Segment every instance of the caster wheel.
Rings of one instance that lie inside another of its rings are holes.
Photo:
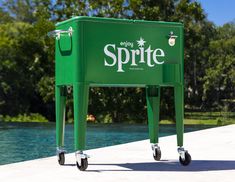
[[[65,156],[63,152],[61,153],[59,153],[58,156],[58,162],[60,165],[64,165],[65,161]]]
[[[81,159],[81,165],[77,162],[76,161],[77,168],[81,171],[85,171],[86,170],[88,166],[88,162],[87,158],[83,158],[85,159]]]
[[[179,159],[180,163],[184,166],[185,166],[189,165],[191,161],[191,157],[189,153],[186,151],[185,154],[185,159],[182,159],[180,155]]]
[[[155,148],[154,151],[155,155],[153,155],[153,157],[156,161],[160,161],[161,157],[161,152],[160,148]]]

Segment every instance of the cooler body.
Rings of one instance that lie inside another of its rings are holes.
[[[156,22],[100,18],[82,17],[76,17],[58,24],[57,23],[56,28],[61,30],[67,30],[72,27],[72,35],[62,34],[56,41],[56,81],[57,85],[72,84],[75,82],[83,82],[91,85],[126,86],[166,85],[170,85],[183,82],[183,25],[179,23]]]

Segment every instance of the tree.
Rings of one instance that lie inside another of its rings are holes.
[[[2,114],[6,114],[13,115],[20,113],[37,112],[42,105],[41,99],[39,93],[36,89],[37,85],[41,78],[48,72],[52,72],[51,65],[53,65],[49,62],[47,53],[45,51],[45,45],[42,38],[37,30],[37,28],[27,23],[19,22],[14,22],[0,25],[0,67],[1,77],[0,75],[1,82],[0,89],[1,103],[0,108]]]
[[[91,16],[109,17],[135,19],[162,21],[174,21],[184,23],[185,31],[185,87],[186,105],[190,108],[200,107],[203,100],[208,103],[208,99],[212,92],[207,82],[216,78],[208,76],[213,59],[211,56],[209,61],[210,51],[215,51],[213,55],[218,55],[218,51],[214,50],[213,44],[209,42],[216,36],[215,26],[206,19],[205,13],[198,2],[187,0],[111,0],[57,0],[53,1],[49,0],[4,0],[0,9],[0,42],[0,64],[1,78],[0,93],[1,98],[0,105],[0,109],[5,113],[13,115],[24,112],[31,112],[38,111],[46,116],[51,120],[54,120],[54,40],[46,36],[47,32],[54,30],[54,23],[60,21],[76,16],[84,15]],[[119,121],[123,121],[126,119],[143,121],[146,117],[146,112],[145,89],[137,88],[92,88],[90,92],[90,96],[89,112],[97,116],[99,115],[108,120]],[[173,92],[169,89],[163,89],[163,98],[160,106],[167,117],[170,113],[174,114],[173,107]],[[73,106],[71,98],[69,96],[68,105],[68,117],[71,116]],[[228,89],[221,94],[229,94]],[[13,107],[16,105],[20,107]]]
[[[198,2],[192,2],[188,0],[175,1],[171,0],[162,1],[150,0],[131,0],[129,1],[97,1],[93,5],[94,15],[101,16],[130,18],[135,19],[142,19],[160,21],[170,21],[183,22],[185,29],[185,86],[186,104],[192,108],[201,106],[203,89],[203,82],[202,78],[204,77],[209,53],[208,50],[210,40],[215,34],[215,29],[214,25],[206,20],[206,15]],[[173,99],[173,94],[172,90],[163,88],[162,93],[163,98],[161,104],[162,113],[170,113],[172,118],[174,114]],[[143,97],[140,99],[134,94],[133,105],[139,105],[139,102],[145,103],[145,89],[138,89],[140,94]],[[123,88],[122,93],[122,97],[120,100],[119,109],[121,104],[125,106],[121,100],[129,100],[124,98],[130,97],[130,92],[135,92],[135,89],[127,91]],[[144,117],[146,112],[144,108],[137,111]],[[110,112],[118,110],[111,107]],[[104,96],[109,94],[104,92]],[[125,112],[129,112],[127,108]]]
[[[2,5],[4,8],[8,13],[14,20],[15,21],[26,22],[31,24],[37,22],[38,20],[39,19],[43,17],[46,20],[50,18],[51,18],[53,9],[52,10],[53,5],[51,0],[3,0]]]
[[[13,19],[9,14],[9,13],[3,10],[4,9],[0,7],[0,24],[7,23],[7,22],[11,22]]]
[[[217,35],[214,40],[210,41],[210,48],[209,46],[210,55],[208,61],[208,66],[206,70],[206,74],[203,79],[204,83],[203,88],[203,99],[206,107],[211,107],[215,109],[219,109],[219,105],[224,105],[225,100],[230,105],[230,109],[232,109],[232,101],[235,97],[235,71],[234,73],[235,65],[235,26],[234,22],[229,24],[225,24],[224,26],[217,29]]]
[[[192,109],[197,108],[202,106],[203,82],[202,78],[203,78],[205,74],[205,69],[208,67],[207,62],[209,54],[208,48],[210,40],[215,36],[215,29],[214,25],[210,22],[206,20],[206,16],[205,13],[198,2],[191,2],[188,0],[182,0],[177,4],[176,9],[175,15],[172,20],[177,21],[184,23],[185,45],[185,57],[184,55],[185,63],[185,102],[188,108]]]

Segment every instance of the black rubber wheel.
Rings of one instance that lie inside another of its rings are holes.
[[[183,160],[180,155],[179,159],[180,163],[184,166],[185,166],[189,165],[191,161],[191,157],[189,153],[187,152],[185,152],[185,159]]]
[[[161,150],[157,148],[155,150],[155,155],[153,155],[153,157],[156,161],[160,161],[161,157]]]
[[[65,157],[64,152],[60,153],[59,152],[58,158],[58,162],[60,165],[64,165],[65,161]]]
[[[81,166],[77,163],[79,162],[76,162],[77,168],[81,171],[85,171],[86,170],[88,166],[88,161],[86,157],[85,159],[81,159]]]

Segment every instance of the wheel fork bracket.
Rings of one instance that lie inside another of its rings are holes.
[[[76,160],[80,166],[81,164],[81,159],[91,158],[90,157],[90,156],[86,154],[83,153],[83,151],[78,151],[76,152],[75,153]]]
[[[180,156],[184,161],[185,159],[185,153],[188,151],[186,150],[182,147],[179,147],[178,150],[178,152]]]
[[[152,144],[151,146],[153,153],[154,156],[156,156],[155,148],[156,149],[160,150],[160,145],[159,147],[158,143],[154,143],[156,144]]]

